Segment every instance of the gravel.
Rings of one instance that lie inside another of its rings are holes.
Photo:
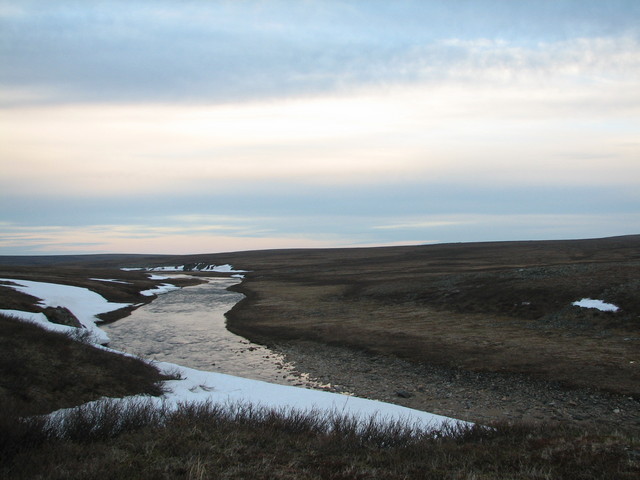
[[[568,422],[588,426],[600,426],[628,431],[640,431],[640,401],[631,397],[584,389],[567,389],[558,384],[535,380],[524,376],[504,373],[459,371],[426,365],[419,365],[398,359],[375,355],[343,347],[331,346],[305,341],[293,341],[270,346],[291,362],[298,373],[326,386],[327,390],[393,403],[460,419],[482,423],[496,421],[540,423],[545,422]]]

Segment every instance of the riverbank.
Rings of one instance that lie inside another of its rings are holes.
[[[640,236],[603,239],[544,242],[506,242],[370,249],[262,252],[262,257],[253,252],[231,259],[242,268],[250,258],[253,271],[236,290],[247,296],[228,313],[228,329],[253,341],[280,348],[298,368],[343,391],[481,422],[489,420],[548,422],[583,425],[604,423],[614,428],[639,429],[637,413],[640,409],[640,301],[637,293],[640,280]],[[603,311],[574,304],[586,297],[619,306],[617,311]]]
[[[632,397],[585,389],[568,389],[552,382],[537,381],[522,375],[472,372],[425,365],[419,365],[396,358],[374,355],[352,349],[306,341],[291,341],[274,344],[271,348],[278,352],[299,371],[307,372],[310,377],[332,386],[329,390],[400,405],[482,424],[498,422],[514,423],[576,425],[587,428],[603,428],[633,432],[640,432],[640,403]]]

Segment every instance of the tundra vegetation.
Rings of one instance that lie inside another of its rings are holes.
[[[174,412],[152,407],[144,401],[123,408],[105,401],[82,408],[67,419],[47,422],[41,414],[105,397],[120,397],[134,394],[161,395],[163,378],[153,366],[137,359],[114,354],[11,318],[0,318],[0,475],[4,478],[322,478],[633,479],[640,475],[640,454],[638,417],[640,350],[640,236],[594,240],[465,244],[366,249],[288,250],[174,257],[158,256],[0,257],[0,277],[86,286],[114,302],[149,302],[137,292],[157,285],[140,271],[122,272],[119,267],[216,263],[251,270],[238,288],[247,296],[229,315],[229,328],[255,341],[271,345],[310,346],[345,349],[386,362],[435,367],[450,374],[452,392],[457,378],[493,376],[517,390],[529,384],[550,385],[558,392],[581,392],[582,398],[606,398],[607,420],[575,416],[583,407],[576,401],[565,414],[537,418],[506,416],[498,409],[447,411],[441,413],[490,426],[417,432],[408,425],[371,425],[359,429],[353,419],[309,413],[261,410],[244,404],[228,411],[212,404],[188,405]],[[0,308],[41,312],[36,299],[1,285]],[[399,403],[444,410],[437,400],[408,387],[405,395],[391,399]],[[582,298],[599,299],[619,306],[618,312],[602,312],[571,305]],[[90,278],[116,278],[129,283],[98,282]],[[128,313],[120,310],[107,318],[110,322]],[[395,381],[382,376],[379,386]]]

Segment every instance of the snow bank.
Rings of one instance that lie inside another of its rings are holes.
[[[127,284],[131,284],[131,282],[124,281],[120,280],[112,279],[91,278],[89,279],[91,280],[112,283]]]
[[[196,271],[207,272],[230,273],[247,273],[247,270],[235,270],[232,265],[228,264],[220,265],[200,263],[194,265],[192,264],[188,266],[184,265],[171,266],[141,267],[125,267],[120,269],[124,271],[137,271],[141,270],[153,272],[175,272]]]
[[[43,313],[35,313],[16,310],[0,309],[0,313],[26,322],[35,324],[47,330],[62,333],[75,333],[78,328],[54,323],[49,321]]]
[[[62,306],[69,309],[92,336],[94,343],[104,344],[108,343],[109,339],[105,332],[99,329],[96,324],[99,320],[96,315],[120,309],[132,305],[127,303],[116,303],[110,302],[100,295],[86,288],[42,282],[23,280],[8,279],[2,278],[0,280],[11,282],[17,285],[6,285],[12,288],[40,299],[39,305],[43,307],[52,306],[50,307]]]
[[[445,423],[456,423],[461,421],[451,418],[392,404],[346,395],[277,384],[227,375],[220,373],[202,371],[162,362],[156,365],[165,373],[179,372],[183,379],[168,381],[164,384],[172,391],[164,396],[165,405],[177,405],[181,402],[201,402],[208,401],[225,404],[250,403],[256,406],[277,409],[293,409],[301,411],[321,411],[354,417],[364,422],[375,416],[378,421],[405,421],[417,427],[438,427]]]
[[[229,264],[222,265],[208,265],[201,269],[201,271],[207,271],[223,273],[246,273],[246,270],[236,270]]]
[[[150,289],[141,291],[140,294],[146,296],[158,295],[170,292],[181,288],[171,284],[162,284],[157,287],[152,289]]]
[[[141,395],[126,397],[118,399],[103,399],[85,404],[89,405],[107,400],[128,405],[135,405],[142,401],[151,402],[159,407],[174,410],[184,404],[208,402],[230,408],[239,405],[251,405],[258,408],[273,409],[279,411],[295,411],[342,416],[353,418],[365,425],[373,418],[379,423],[394,422],[402,422],[411,427],[425,429],[442,427],[446,425],[469,425],[469,423],[451,418],[388,403],[340,394],[275,384],[218,373],[202,371],[164,362],[154,364],[164,373],[172,375],[178,373],[183,379],[163,382],[170,391],[159,397],[152,397]],[[51,417],[62,415],[74,409],[70,408],[59,410],[50,414]]]
[[[583,299],[573,302],[572,305],[581,307],[586,308],[593,308],[597,309],[601,311],[608,311],[615,312],[619,310],[619,307],[613,304],[607,303],[601,300],[592,299],[588,298],[583,298]]]
[[[167,272],[184,271],[184,265],[179,265],[181,266],[164,266],[148,268],[145,270],[150,271],[158,271]]]

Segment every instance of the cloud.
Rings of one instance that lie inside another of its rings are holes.
[[[126,9],[121,2],[23,2],[19,10],[5,5],[0,21],[1,84],[9,88],[26,87],[48,93],[50,102],[129,102],[176,101],[220,103],[322,94],[353,88],[420,81],[440,82],[453,80],[478,81],[477,72],[482,71],[482,78],[500,82],[534,71],[544,77],[550,72],[569,74],[586,66],[601,72],[637,51],[639,8],[637,2],[503,2],[489,1],[443,4],[439,2],[369,2],[366,6],[351,2],[331,1],[286,2],[126,2]]]
[[[410,221],[406,223],[395,223],[384,225],[378,225],[371,228],[376,229],[391,230],[402,229],[426,229],[447,226],[459,225],[479,222],[475,219],[471,221],[468,220],[464,221],[438,220],[420,220]]]
[[[640,176],[635,140],[640,124],[640,90],[613,81],[569,87],[540,85],[535,82],[501,86],[417,85],[379,89],[367,88],[343,95],[221,105],[140,104],[134,105],[90,104],[12,108],[0,112],[0,153],[4,161],[2,187],[7,193],[34,192],[96,196],[134,191],[147,193],[166,188],[176,194],[214,190],[227,193],[259,182],[327,185],[383,183],[422,180],[429,183],[471,182],[634,185]]]
[[[539,232],[570,237],[570,230],[543,218],[527,217],[533,227],[519,223],[517,215],[596,215],[593,219],[619,233],[622,229],[598,215],[627,215],[638,210],[640,99],[640,2],[611,0],[434,2],[413,0],[357,2],[329,1],[98,2],[25,0],[17,3],[0,0],[0,187],[2,219],[31,228],[47,226],[60,229],[27,232],[6,248],[64,248],[64,244],[98,243],[122,251],[129,236],[135,249],[215,246],[216,238],[242,245],[301,244],[388,244],[408,238],[424,241],[537,236]],[[583,233],[596,232],[572,217],[566,224]],[[202,242],[190,244],[180,231],[190,232]],[[497,217],[513,222],[513,231]]]
[[[590,238],[638,233],[632,227],[640,223],[640,213],[616,214],[465,214],[449,215],[384,217],[364,219],[356,217],[344,219],[345,223],[356,223],[357,229],[341,231],[335,228],[321,232],[309,230],[303,234],[291,217],[279,219],[280,225],[269,234],[215,230],[192,228],[183,224],[161,226],[152,223],[131,225],[29,226],[3,222],[1,226],[0,253],[5,255],[85,253],[161,253],[171,254],[210,253],[277,248],[309,248],[399,245],[470,241],[524,240]],[[397,231],[404,231],[403,240],[398,239]],[[289,231],[281,227],[288,221]],[[367,220],[371,224],[366,228]]]
[[[90,253],[139,253],[172,254],[207,253],[276,248],[309,248],[334,246],[337,236],[327,236],[323,238],[307,235],[244,236],[226,232],[211,231],[201,228],[184,228],[184,226],[164,227],[149,225],[91,225],[71,227],[62,226],[52,227],[32,227],[6,224],[1,227],[3,233],[0,242],[0,253],[7,255]]]
[[[400,216],[386,219],[388,223],[372,227],[383,232],[403,231],[412,238],[429,238],[438,243],[464,241],[471,236],[476,241],[567,239],[590,238],[635,234],[634,226],[639,224],[640,214],[636,212],[630,213],[583,213],[573,214],[561,213],[539,214],[473,214],[467,213],[446,215],[418,216]],[[377,239],[386,238],[378,235]]]

